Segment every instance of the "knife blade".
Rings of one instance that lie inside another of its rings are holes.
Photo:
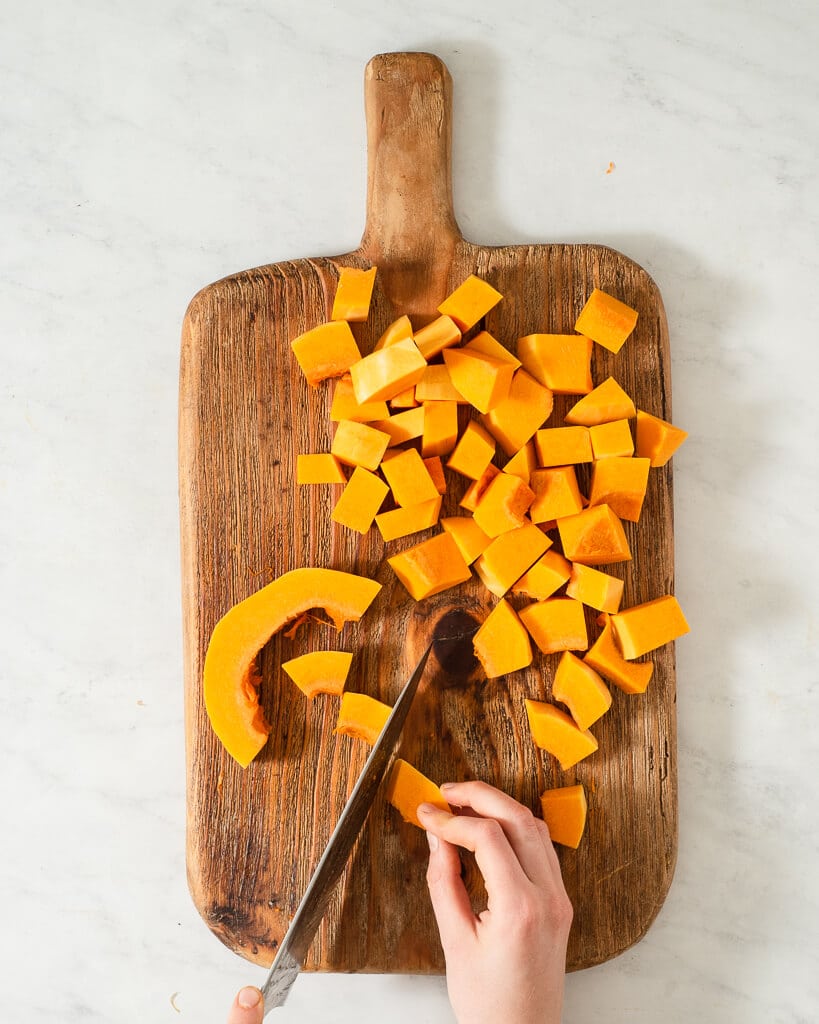
[[[432,643],[426,649],[400,694],[386,723],[339,818],[322,856],[318,863],[281,944],[261,990],[265,999],[265,1015],[275,1007],[283,1005],[298,974],[326,910],[329,899],[346,865],[353,847],[362,829],[391,759],[432,648]]]

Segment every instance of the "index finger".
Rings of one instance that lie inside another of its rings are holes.
[[[419,820],[426,830],[448,842],[472,851],[485,882],[490,910],[498,908],[501,913],[510,912],[515,913],[520,907],[522,894],[531,892],[533,887],[499,822],[492,818],[453,815],[430,804],[421,804],[418,809]]]

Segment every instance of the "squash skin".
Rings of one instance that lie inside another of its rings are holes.
[[[299,568],[286,573],[228,610],[214,628],[205,657],[203,679],[205,707],[213,729],[229,754],[244,768],[250,763],[266,743],[270,730],[258,701],[259,676],[256,667],[256,656],[269,639],[285,625],[310,609],[323,608],[339,631],[345,622],[359,620],[381,589],[381,584],[369,579],[333,569]]]

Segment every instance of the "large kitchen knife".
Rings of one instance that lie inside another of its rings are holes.
[[[265,1016],[272,1008],[283,1005],[304,961],[316,931],[324,915],[328,901],[345,867],[353,847],[362,829],[381,783],[387,771],[431,650],[432,643],[426,649],[398,698],[384,727],[341,814],[280,946],[262,990],[265,1000]]]

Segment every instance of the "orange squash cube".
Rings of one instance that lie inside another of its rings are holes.
[[[358,465],[354,470],[331,514],[332,520],[362,534],[368,531],[389,490],[387,486],[381,478]]]
[[[492,541],[480,528],[471,516],[448,517],[441,520],[441,527],[452,536],[467,564],[471,565]]]
[[[294,682],[307,698],[312,700],[318,693],[337,695],[342,694],[353,656],[352,653],[337,651],[314,651],[284,662],[280,666]]]
[[[508,350],[508,348],[486,331],[482,331],[463,346],[464,350],[483,353],[497,360],[511,363],[515,369],[521,366],[520,360]]]
[[[688,436],[687,432],[676,427],[666,421],[642,411],[637,411],[637,426],[636,430],[637,440],[636,452],[639,457],[649,458],[652,467],[660,467],[665,465]]]
[[[402,315],[391,323],[379,338],[372,351],[378,351],[384,348],[389,347],[399,341],[405,340],[413,337],[413,331],[410,319],[408,315]]]
[[[587,508],[577,514],[559,519],[557,525],[565,555],[571,561],[593,566],[631,560],[631,552],[621,521],[608,505],[603,504]]]
[[[578,513],[584,508],[583,498],[580,492],[574,466],[569,465],[536,470],[532,473],[530,484],[535,496],[529,511],[530,517],[535,524],[545,523]]]
[[[653,662],[632,662],[626,661],[615,643],[613,629],[609,615],[601,614],[596,621],[603,626],[601,634],[584,656],[583,660],[607,680],[615,685],[622,691],[629,694],[637,694],[645,692],[653,673]]]
[[[618,352],[635,327],[638,317],[638,312],[602,290],[595,288],[583,308],[574,326],[576,331],[592,339],[613,353]]]
[[[384,462],[381,468],[397,504],[404,507],[416,505],[420,503],[434,500],[440,497],[435,483],[417,450],[412,448],[399,452]]]
[[[634,444],[628,419],[622,419],[590,427],[589,432],[594,459],[598,460],[611,457],[631,457],[634,453]]]
[[[523,525],[525,514],[534,499],[534,492],[520,478],[499,472],[490,482],[478,500],[473,513],[476,522],[487,535],[493,537]]]
[[[343,267],[340,271],[331,314],[331,320],[361,322],[367,320],[377,268],[362,269]]]
[[[297,455],[297,484],[337,483],[346,484],[346,477],[339,461],[331,454],[326,453]]]
[[[364,357],[350,366],[350,370],[355,397],[359,404],[375,401],[391,399],[419,381],[426,366],[426,361],[412,339],[404,339]]]
[[[426,401],[421,404],[424,411],[424,429],[422,434],[421,451],[424,458],[448,454],[453,450],[457,442],[458,434],[458,410],[457,403],[453,401]]]
[[[594,568],[576,562],[573,566],[566,592],[567,595],[596,610],[608,613],[618,612],[624,588],[624,581]]]
[[[553,406],[553,394],[521,368],[514,373],[507,397],[481,418],[483,423],[500,444],[506,455],[511,457],[531,439],[537,430],[550,416]]]
[[[510,459],[503,468],[503,472],[505,472],[518,477],[526,483],[530,484],[532,474],[536,468],[537,464],[534,442],[530,440]]]
[[[518,339],[517,352],[524,368],[538,381],[554,393],[565,394],[588,394],[593,388],[591,369],[592,340],[582,335],[548,334],[532,334]]]
[[[594,669],[569,651],[565,651],[558,664],[552,684],[552,695],[553,699],[567,706],[576,724],[581,730],[589,728],[610,709],[612,701],[611,692]]]
[[[673,595],[667,595],[651,601],[631,607],[611,616],[611,622],[616,642],[626,661],[636,658],[670,642],[689,632],[689,627],[677,600]]]
[[[440,495],[445,495],[447,490],[447,485],[443,465],[440,456],[434,455],[422,459]]]
[[[520,610],[520,617],[539,649],[545,654],[556,653],[567,650],[586,650],[589,646],[583,604],[569,597],[558,597],[536,602]]]
[[[447,812],[451,810],[439,787],[406,761],[397,757],[391,770],[386,790],[387,801],[398,811],[405,822],[423,828],[417,816],[417,807],[423,803],[429,803]]]
[[[544,553],[552,544],[552,540],[530,522],[524,525],[495,537],[475,561],[474,567],[477,574],[483,583],[495,596],[502,597],[509,589]]]
[[[471,274],[463,283],[450,294],[438,308],[438,312],[451,317],[458,325],[462,331],[468,330],[487,314],[501,299],[502,295],[487,282]]]
[[[542,816],[549,830],[550,837],[554,843],[577,849],[584,833],[587,815],[587,803],[584,787],[580,784],[545,790],[540,797]]]
[[[576,403],[565,417],[564,422],[571,425],[583,425],[589,427],[621,419],[630,419],[636,415],[636,408],[632,400],[613,377],[609,377],[596,388]]]
[[[474,513],[477,504],[491,482],[500,472],[495,465],[490,463],[481,477],[469,485],[460,502],[460,506]]]
[[[471,578],[471,571],[450,533],[443,532],[388,559],[389,564],[414,599],[418,601],[464,582]]]
[[[442,499],[439,494],[436,498],[413,505],[398,508],[377,514],[374,519],[384,541],[388,542],[432,527],[438,522]]]
[[[449,468],[473,480],[479,480],[494,457],[496,446],[494,440],[485,428],[477,421],[471,420],[467,425],[461,437],[458,441],[447,463]]]
[[[346,735],[362,740],[372,746],[376,743],[392,711],[390,706],[365,694],[347,691],[342,694],[340,708],[334,734]]]
[[[611,457],[594,462],[592,472],[589,499],[590,506],[607,505],[622,519],[638,523],[647,487],[650,462],[648,458],[619,457]]]
[[[339,377],[348,372],[353,364],[361,360],[361,354],[349,325],[346,321],[332,321],[316,327],[296,337],[291,343],[292,350],[309,384],[314,387],[321,381],[328,378]]]
[[[331,447],[331,453],[342,463],[352,466],[359,466],[372,471],[376,470],[390,442],[389,435],[369,425],[345,420],[338,423]]]
[[[521,594],[542,601],[550,597],[570,578],[572,565],[562,554],[548,549],[545,554],[511,587],[514,594]]]
[[[540,748],[556,757],[562,769],[566,770],[594,752],[598,749],[597,741],[588,730],[580,730],[570,716],[548,703],[526,699],[525,704],[533,741]]]
[[[481,352],[464,348],[453,348],[444,350],[443,357],[454,387],[480,412],[487,414],[508,396],[515,371],[514,366],[508,361],[496,359]]]
[[[420,380],[415,386],[415,399],[421,402],[432,401],[448,401],[465,404],[469,401],[456,389],[452,382],[448,368],[445,364],[433,364],[426,367]]]
[[[535,434],[535,445],[538,462],[543,467],[554,467],[593,461],[589,429],[583,426],[568,426],[540,429]]]
[[[393,409],[409,409],[419,406],[420,404],[415,395],[415,385],[402,391],[389,400],[389,406]]]
[[[338,422],[344,420],[350,420],[356,422],[370,422],[388,417],[389,413],[386,402],[372,402],[361,405],[356,401],[352,385],[352,380],[349,374],[345,374],[336,383],[334,388],[330,414],[331,421]]]
[[[513,608],[502,598],[480,627],[472,640],[475,654],[481,664],[488,679],[493,679],[527,667],[531,664],[533,656],[528,634]]]
[[[458,343],[462,337],[460,329],[453,319],[448,316],[440,316],[430,323],[416,331],[414,335],[415,344],[426,360],[430,360],[447,348]]]
[[[407,409],[386,418],[372,421],[369,425],[388,435],[390,448],[408,441],[422,436],[424,430],[425,418],[423,406],[419,405],[415,408]]]

